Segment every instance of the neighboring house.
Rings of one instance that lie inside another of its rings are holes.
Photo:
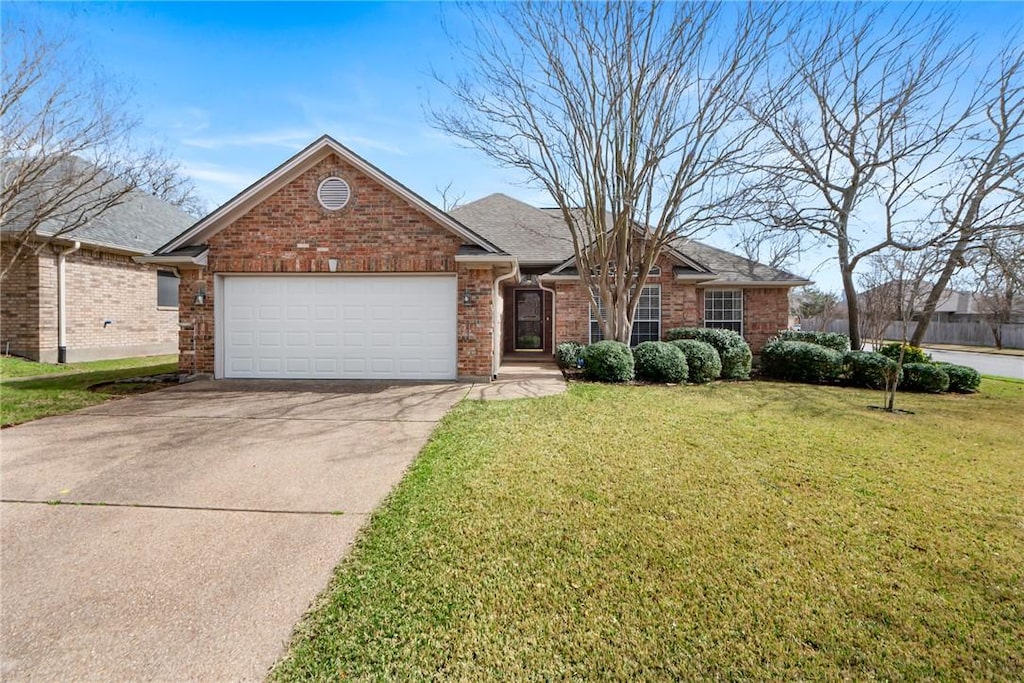
[[[175,353],[178,346],[178,276],[174,268],[136,262],[135,257],[146,255],[194,222],[195,218],[158,198],[135,190],[120,204],[108,209],[84,226],[54,239],[36,255],[29,255],[12,270],[0,287],[0,351],[44,362],[73,362],[122,357]],[[10,259],[14,251],[14,238],[21,226],[4,224],[0,230],[0,258]],[[53,235],[57,228],[45,221],[35,233],[41,240]]]
[[[219,378],[338,378],[431,380],[490,379],[498,373],[504,355],[513,352],[551,354],[556,343],[567,340],[587,342],[599,337],[587,297],[573,268],[566,226],[551,213],[496,194],[446,214],[331,138],[325,135],[155,252],[146,262],[178,268],[182,275],[179,311],[182,325],[180,371],[210,373]],[[683,241],[663,256],[642,297],[635,324],[635,339],[660,339],[669,327],[706,324],[740,330],[757,351],[770,335],[787,324],[789,288],[808,281],[696,242]]]
[[[900,319],[909,305],[910,320],[917,321],[933,286],[932,282],[923,282],[913,288],[897,279],[867,289],[857,295],[862,309],[879,307],[891,318],[895,320]],[[990,312],[985,305],[984,297],[978,293],[947,288],[940,297],[931,318],[932,322],[956,323],[967,322],[985,322],[991,317]],[[1019,302],[1015,300],[1009,322],[1024,322],[1024,297]],[[910,289],[914,289],[917,293],[911,297]]]

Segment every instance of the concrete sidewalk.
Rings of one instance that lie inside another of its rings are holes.
[[[567,385],[561,370],[554,363],[544,362],[531,363],[521,362],[504,363],[499,370],[498,379],[488,384],[477,384],[472,387],[467,397],[471,399],[488,400],[505,400],[523,398],[535,398],[560,394],[566,391]]]
[[[40,420],[2,431],[0,533],[3,621],[0,631],[0,680],[261,680],[282,652],[294,627],[317,594],[327,586],[333,570],[371,513],[403,475],[440,418],[470,390],[463,384],[388,385],[379,383],[204,381],[112,402],[64,416]]]

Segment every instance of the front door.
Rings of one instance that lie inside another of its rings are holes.
[[[524,351],[543,350],[544,346],[543,334],[544,330],[543,292],[539,290],[515,290],[515,310],[514,345],[515,351]]]

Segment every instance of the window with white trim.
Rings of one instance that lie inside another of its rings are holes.
[[[177,308],[179,305],[179,278],[174,272],[162,270],[157,270],[157,307]]]
[[[642,291],[638,301],[633,323],[630,345],[635,346],[645,341],[659,341],[661,336],[660,331],[661,324],[660,313],[660,285],[645,285]],[[590,311],[590,342],[594,343],[603,339],[598,317],[604,318],[605,313],[603,305],[599,299],[597,311],[592,305]]]
[[[742,334],[743,316],[743,290],[704,290],[704,327],[711,328],[729,329]]]

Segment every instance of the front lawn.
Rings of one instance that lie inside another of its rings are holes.
[[[36,367],[26,370],[26,364],[48,368],[52,376],[23,380],[13,379],[5,374],[0,384],[0,423],[4,427],[48,416],[63,414],[103,402],[124,394],[152,390],[157,385],[147,384],[131,384],[110,386],[98,391],[89,387],[117,380],[177,372],[176,356],[171,355],[100,361],[63,366],[51,366],[15,359],[20,362],[7,363],[11,358],[4,357],[4,371],[23,372],[22,377],[43,374],[48,371]]]
[[[422,679],[493,680],[598,679],[1024,679],[1024,447],[1020,439],[1024,397],[1017,386],[985,380],[982,396],[901,395],[898,405],[916,414],[894,415],[865,408],[882,400],[879,392],[765,382],[670,388],[574,385],[565,396],[508,402],[463,402],[445,419],[403,482],[374,517],[330,587],[298,630],[293,648],[272,673],[274,680]]]

